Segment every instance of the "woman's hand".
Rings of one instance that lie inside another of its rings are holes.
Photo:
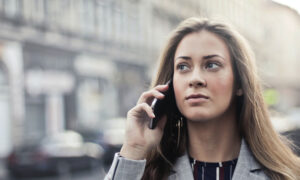
[[[160,143],[163,133],[164,127],[167,119],[165,115],[159,120],[157,125],[155,129],[149,129],[148,126],[150,119],[154,118],[155,116],[151,107],[151,104],[154,98],[163,99],[165,95],[161,92],[165,92],[168,88],[168,85],[159,85],[154,88],[150,90],[143,93],[140,97],[135,107],[128,111],[127,116],[126,126],[125,141],[120,151],[120,155],[126,158],[136,160],[141,159],[145,159],[148,152]]]

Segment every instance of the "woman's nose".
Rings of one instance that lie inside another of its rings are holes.
[[[203,75],[199,72],[201,71],[195,70],[194,71],[190,80],[189,85],[191,87],[206,87],[207,84],[205,79]]]

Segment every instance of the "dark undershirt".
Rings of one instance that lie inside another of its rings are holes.
[[[231,180],[237,163],[237,158],[230,161],[220,162],[218,163],[204,162],[196,160],[192,159],[194,158],[189,157],[190,161],[193,171],[194,180]]]

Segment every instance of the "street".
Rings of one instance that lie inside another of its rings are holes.
[[[3,162],[1,162],[0,165],[0,180],[100,180],[104,179],[105,173],[104,168],[100,167],[95,168],[91,170],[86,170],[78,172],[70,173],[65,174],[58,177],[59,176],[45,177],[35,177],[19,178],[15,178],[9,177],[9,173],[7,171]]]

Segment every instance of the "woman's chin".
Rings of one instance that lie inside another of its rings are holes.
[[[209,121],[209,119],[207,118],[196,118],[192,119],[188,119],[189,122],[196,123],[204,123]]]
[[[212,118],[208,115],[206,114],[202,114],[196,113],[198,114],[190,114],[187,116],[185,116],[188,121],[197,122],[205,122],[210,121],[208,120]]]

